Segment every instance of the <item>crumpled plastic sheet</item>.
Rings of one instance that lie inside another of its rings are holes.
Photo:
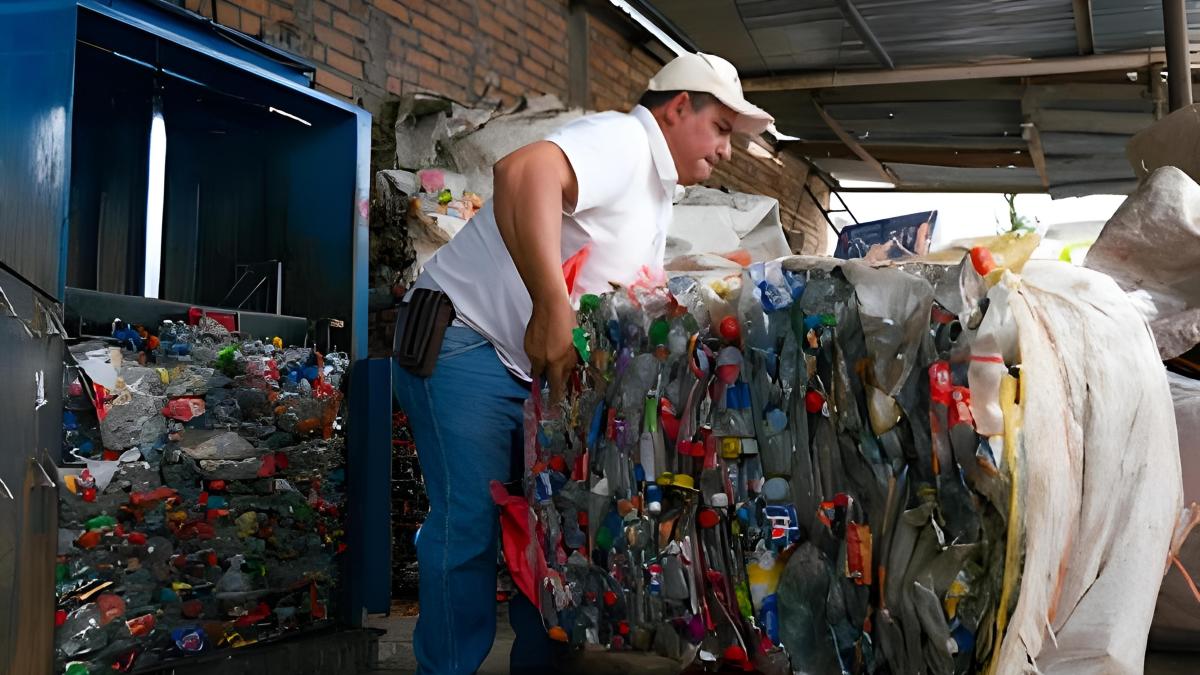
[[[546,574],[534,594],[554,640],[653,651],[686,663],[804,672],[1140,672],[1151,615],[1180,503],[1178,456],[1165,381],[1148,329],[1115,284],[1102,275],[1060,264],[1029,263],[1021,276],[1005,271],[981,277],[967,263],[950,269],[909,264],[902,270],[786,259],[780,267],[724,279],[709,272],[696,283],[676,278],[668,286],[681,295],[646,310],[620,291],[586,301],[579,317],[590,357],[577,382],[579,393],[555,410],[527,408],[525,501],[533,518],[522,560],[545,560]]]

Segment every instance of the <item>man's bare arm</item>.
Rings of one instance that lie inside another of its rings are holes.
[[[535,380],[544,375],[550,382],[552,402],[561,399],[565,380],[575,362],[571,333],[576,324],[562,272],[561,249],[562,211],[573,208],[578,196],[577,179],[569,162],[558,145],[543,141],[523,147],[502,159],[494,166],[494,187],[493,208],[499,232],[532,299],[533,311],[525,338],[525,348],[531,362],[531,375]]]

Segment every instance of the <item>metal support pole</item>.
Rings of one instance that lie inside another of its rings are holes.
[[[1167,53],[1168,79],[1168,88],[1170,107],[1172,112],[1192,103],[1192,84],[1190,63],[1187,16],[1184,0],[1163,0],[1164,29]]]
[[[837,4],[844,18],[850,25],[868,50],[874,55],[881,65],[890,70],[896,68],[891,58],[870,28],[865,19],[851,0],[837,0]]]

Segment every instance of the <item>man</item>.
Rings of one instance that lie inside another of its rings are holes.
[[[586,259],[575,280],[575,296],[609,290],[609,282],[632,283],[643,268],[661,269],[676,186],[702,183],[730,154],[733,133],[761,134],[773,118],[744,99],[736,70],[728,61],[706,54],[684,54],[663,67],[651,81],[639,105],[629,113],[605,112],[576,120],[546,140],[520,148],[494,165],[494,197],[426,266],[414,288],[441,289],[453,304],[456,318],[446,331],[432,376],[425,378],[394,367],[394,392],[411,421],[431,508],[417,538],[420,579],[420,614],[413,642],[421,673],[472,673],[490,651],[495,633],[495,595],[498,519],[488,484],[494,480],[505,482],[524,467],[512,465],[523,443],[522,408],[533,380],[548,379],[552,400],[559,399],[576,358],[571,341],[576,315],[563,275],[563,261],[581,252]],[[509,610],[516,637],[511,656],[511,672],[553,672],[552,647],[536,609],[526,598],[515,597]],[[403,311],[396,331],[400,341],[406,319]]]

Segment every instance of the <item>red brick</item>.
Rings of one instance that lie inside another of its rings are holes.
[[[443,63],[439,69],[439,73],[442,78],[452,83],[465,88],[470,85],[468,74],[464,69],[456,67],[450,64]]]
[[[535,61],[545,68],[550,69],[556,61],[561,60],[551,56],[551,53],[537,46],[531,46],[527,53]]]
[[[252,36],[259,36],[261,32],[261,20],[259,16],[243,12],[241,24],[241,31],[246,34]]]
[[[440,64],[437,60],[425,53],[414,50],[410,50],[405,59],[405,63],[410,66],[434,74],[438,73]]]
[[[333,12],[333,26],[339,30],[360,39],[365,38],[366,34],[366,28],[364,23],[359,20],[341,12]]]
[[[513,96],[521,96],[525,94],[525,89],[520,83],[513,79],[508,77],[501,77],[499,86],[502,91]]]
[[[443,44],[427,36],[420,36],[419,44],[421,51],[443,62],[450,60],[450,50]]]
[[[375,0],[375,6],[386,14],[395,18],[403,22],[408,22],[410,19],[410,15],[407,9],[399,3],[394,0]]]
[[[350,7],[350,4],[349,0],[317,0],[326,2],[339,9],[343,11],[349,11]]]
[[[325,69],[319,68],[316,72],[316,83],[340,95],[348,98],[353,95],[353,84],[349,81],[332,73]]]
[[[519,55],[517,51],[507,44],[500,43],[496,43],[493,48],[493,51],[497,58],[510,63],[515,64],[519,62]]]
[[[414,13],[412,16],[411,24],[417,31],[426,35],[436,40],[443,40],[446,34],[444,28],[427,17],[419,14]]]
[[[261,17],[267,14],[267,4],[266,0],[231,0],[244,9]]]
[[[201,5],[201,0],[185,0],[185,8],[191,11],[195,12],[199,12]]]
[[[427,0],[399,0],[411,14],[419,14],[427,16],[433,11],[436,11],[437,7],[431,7]]]
[[[521,21],[513,14],[506,12],[498,12],[496,18],[499,24],[512,31],[515,33],[519,34],[523,32],[523,27]]]
[[[502,25],[498,23],[485,21],[479,27],[481,31],[495,40],[500,43],[506,43],[509,39]]]
[[[271,3],[268,8],[268,17],[273,21],[280,22],[293,23],[295,20],[294,12],[290,6],[285,6],[275,3]],[[318,9],[323,7],[327,13],[329,9],[327,5],[322,5],[317,2],[314,6],[314,16],[318,16]],[[325,20],[329,20],[326,14]]]
[[[558,12],[550,12],[546,17],[546,25],[549,32],[561,35],[565,38],[566,28],[566,19],[562,13]]]
[[[356,79],[363,79],[363,63],[347,56],[336,50],[332,49],[327,49],[325,62],[330,66]]]
[[[391,27],[391,36],[389,42],[389,49],[394,53],[405,50],[419,42],[420,33],[416,30],[407,25],[393,24]]]
[[[317,20],[332,24],[332,10],[331,6],[322,2],[315,2],[312,7],[313,17]]]
[[[444,84],[440,77],[434,74],[423,71],[419,71],[417,80],[418,86],[427,91],[437,93],[441,93],[444,89]]]
[[[235,6],[224,0],[216,0],[215,13],[215,22],[229,27],[240,28],[240,10]]]
[[[430,11],[429,17],[435,22],[439,24],[448,31],[452,33],[459,33],[461,29],[461,23],[458,18],[448,12],[439,10]]]
[[[329,47],[347,54],[352,54],[354,51],[354,40],[348,35],[343,32],[322,24],[314,24],[314,34],[317,41]]]
[[[315,61],[324,63],[326,51],[326,47],[319,43],[315,42],[312,43],[310,48],[311,52],[311,58]]]
[[[475,43],[472,41],[457,35],[447,35],[444,42],[449,49],[453,52],[464,54],[473,54],[475,50]]]
[[[522,58],[520,65],[520,67],[539,79],[544,80],[547,78],[548,72],[544,67],[527,58]]]
[[[386,92],[399,96],[403,94],[403,88],[401,80],[399,78],[389,75],[386,81]]]

